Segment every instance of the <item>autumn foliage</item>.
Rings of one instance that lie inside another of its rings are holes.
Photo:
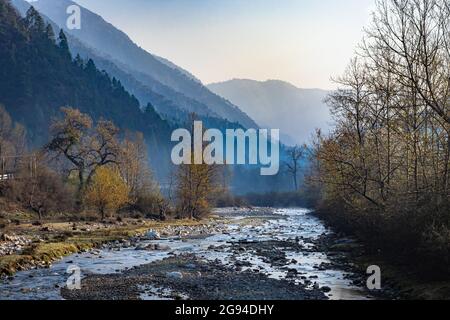
[[[96,170],[91,183],[87,188],[84,197],[87,205],[91,206],[97,209],[101,215],[102,219],[104,219],[107,213],[114,213],[129,202],[129,197],[130,189],[122,178],[118,169],[113,167],[104,166]]]

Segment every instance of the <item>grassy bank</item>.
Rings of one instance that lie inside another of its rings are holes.
[[[142,234],[151,229],[158,231],[162,230],[168,226],[193,226],[202,224],[204,221],[183,220],[167,221],[162,222],[149,220],[135,219],[128,219],[118,223],[101,223],[77,222],[73,223],[61,222],[49,222],[36,226],[30,223],[26,223],[9,227],[1,231],[4,234],[13,234],[29,238],[32,242],[24,248],[19,254],[0,256],[0,276],[9,276],[13,275],[18,271],[24,270],[34,267],[44,267],[49,266],[54,262],[66,256],[98,247],[109,242],[119,240],[124,240]]]

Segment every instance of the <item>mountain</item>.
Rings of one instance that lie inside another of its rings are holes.
[[[328,108],[324,102],[325,97],[329,92],[324,90],[316,89],[300,89],[289,83],[276,80],[270,80],[263,82],[251,80],[235,79],[228,81],[219,83],[215,83],[208,85],[209,89],[219,95],[229,100],[234,104],[239,105],[241,109],[249,115],[261,126],[267,126],[271,128],[280,128],[284,137],[283,142],[290,144],[302,144],[308,142],[312,133],[317,127],[327,131],[330,127],[331,117]],[[291,142],[286,136],[291,137]]]
[[[48,141],[48,130],[51,119],[60,115],[59,108],[63,106],[71,106],[79,109],[95,119],[105,118],[111,120],[124,131],[139,131],[143,133],[149,148],[149,156],[152,168],[160,182],[164,185],[170,176],[171,165],[170,154],[172,145],[170,136],[173,129],[184,126],[176,118],[189,116],[186,110],[172,100],[176,96],[168,97],[159,94],[138,78],[150,76],[136,72],[128,73],[122,64],[105,56],[100,56],[98,50],[88,46],[74,36],[69,34],[64,42],[64,51],[61,47],[61,41],[56,41],[51,34],[37,37],[27,33],[27,27],[22,24],[28,19],[20,19],[14,11],[15,16],[9,24],[4,23],[0,25],[0,102],[12,116],[14,120],[25,125],[28,131],[29,143],[34,147],[39,147]],[[290,188],[290,179],[282,169],[279,175],[267,177],[261,176],[259,166],[235,166],[230,168],[232,192],[237,194],[286,190]],[[222,130],[239,127],[239,123],[231,123],[219,117],[203,117],[206,126]],[[169,121],[163,120],[153,107],[157,103],[161,103],[167,109],[167,115],[174,118]],[[19,0],[11,0],[23,16],[30,7],[29,3]],[[44,16],[44,22],[50,24],[57,34],[59,28],[52,20]],[[141,103],[134,94],[135,91],[145,96],[145,103]],[[150,83],[157,88],[165,85],[155,81]],[[199,109],[203,106],[200,102],[193,100],[196,104]],[[129,87],[134,87],[134,91],[128,92]],[[0,0],[3,5],[9,0]],[[184,96],[177,92],[181,100]],[[1,16],[2,22],[8,20]],[[9,9],[8,17],[12,15]]]
[[[78,30],[68,30],[66,24],[68,16],[66,11],[69,6],[77,3],[67,0],[41,0],[31,3],[35,8],[53,21],[68,34],[74,36],[82,45],[84,52],[87,47],[98,57],[113,64],[120,72],[116,75],[113,70],[104,69],[122,81],[123,74],[127,74],[128,80],[127,89],[137,97],[143,105],[150,101],[158,112],[167,116],[173,116],[172,109],[176,107],[188,113],[194,112],[201,116],[220,118],[240,124],[245,127],[256,127],[256,123],[237,107],[221,97],[213,93],[192,75],[164,58],[155,56],[136,45],[127,35],[106,21],[100,16],[80,6],[81,10],[82,27]],[[12,0],[13,4],[17,6],[23,5],[24,0]],[[71,43],[73,54],[79,48]],[[152,96],[159,95],[158,99],[148,100]],[[93,58],[95,62],[100,63]]]
[[[51,26],[47,25],[35,10],[23,20],[6,0],[0,0],[0,102],[15,121],[24,125],[27,130],[28,142],[31,147],[40,147],[48,142],[50,125],[52,118],[59,117],[61,106],[70,106],[90,115],[95,120],[104,119],[113,121],[123,131],[139,131],[143,133],[149,148],[150,159],[156,172],[161,176],[168,172],[170,161],[170,135],[173,129],[168,123],[161,118],[151,106],[142,109],[138,100],[124,88],[121,82],[111,77],[105,72],[98,69],[92,60],[72,59],[65,34],[61,32],[57,37]]]
[[[161,62],[165,64],[171,68],[175,69],[179,71],[188,77],[195,81],[196,81],[201,84],[201,80],[200,80],[188,71],[176,65],[172,62],[165,58],[153,54],[153,56]]]

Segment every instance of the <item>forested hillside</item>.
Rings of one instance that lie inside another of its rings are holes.
[[[50,18],[61,28],[81,41],[83,46],[95,51],[95,55],[112,63],[122,72],[118,77],[125,73],[133,79],[127,83],[127,89],[135,94],[139,99],[148,98],[148,94],[161,96],[165,99],[155,99],[154,103],[155,107],[161,114],[175,116],[165,107],[174,105],[188,113],[194,112],[200,116],[221,118],[232,123],[237,122],[241,125],[249,128],[256,127],[255,122],[238,108],[210,91],[197,80],[193,78],[182,69],[155,56],[136,45],[126,34],[107,22],[100,16],[86,9],[81,7],[83,19],[83,28],[72,30],[67,29],[66,24],[67,16],[66,9],[75,2],[64,0],[40,0],[34,4],[37,10]],[[13,0],[12,3],[17,6],[23,7],[27,4],[22,0]],[[75,45],[72,49],[76,52],[79,47]],[[114,71],[104,67],[110,74]],[[81,51],[86,51],[84,47]]]
[[[12,7],[2,0],[0,10],[0,68],[1,72],[0,87],[0,102],[17,122],[22,123],[27,129],[28,140],[32,146],[40,146],[47,142],[50,121],[59,115],[59,109],[63,106],[71,106],[89,114],[95,120],[102,118],[111,120],[124,129],[143,132],[150,149],[151,157],[157,163],[169,163],[169,155],[170,127],[154,110],[150,105],[142,112],[137,99],[126,91],[120,81],[97,69],[92,60],[83,60],[78,56],[73,58],[69,50],[67,39],[64,32],[54,31],[50,25],[46,25],[38,13],[32,8],[23,20]],[[164,158],[164,162],[156,161]]]

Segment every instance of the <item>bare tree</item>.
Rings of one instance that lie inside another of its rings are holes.
[[[377,12],[373,16],[372,27],[366,30],[367,36],[363,46],[363,54],[368,57],[380,68],[385,68],[388,64],[399,80],[406,86],[413,86],[425,103],[440,117],[450,125],[450,51],[449,47],[450,13],[448,0],[377,0]]]
[[[418,245],[436,253],[437,261],[449,251],[450,217],[449,171],[450,165],[450,65],[449,46],[450,0],[378,0],[372,24],[368,29],[360,51],[350,65],[344,76],[337,79],[339,89],[330,94],[327,100],[335,119],[336,126],[333,132],[326,136],[319,136],[312,150],[315,156],[313,172],[315,180],[321,188],[320,206],[335,215],[332,217],[375,243],[376,247],[392,248],[407,247],[416,255]]]
[[[288,173],[292,175],[293,183],[294,190],[296,191],[299,189],[298,180],[299,173],[301,166],[301,161],[304,155],[304,148],[299,146],[290,147],[287,151],[288,160],[285,164]]]
[[[117,164],[120,149],[117,137],[119,131],[112,122],[100,120],[94,128],[92,120],[89,116],[80,112],[79,110],[70,108],[61,108],[65,118],[59,120],[55,120],[51,129],[53,135],[52,139],[46,148],[56,158],[61,158],[69,164],[68,174],[76,173],[78,177],[78,192],[80,196],[92,178],[98,168],[110,164]]]

